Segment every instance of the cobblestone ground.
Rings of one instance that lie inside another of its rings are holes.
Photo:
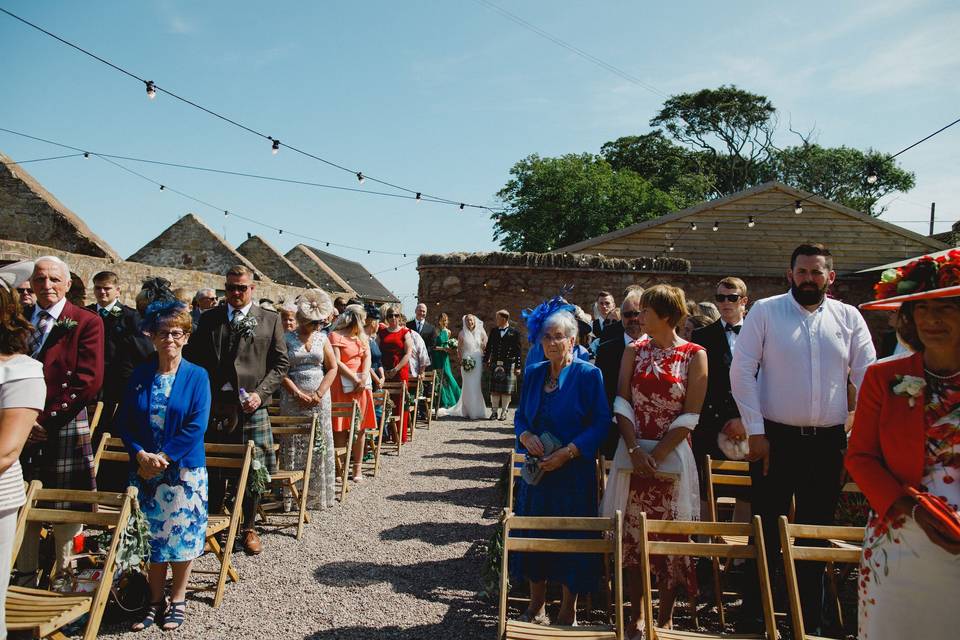
[[[173,637],[215,639],[247,635],[268,638],[409,639],[432,638],[492,638],[495,634],[495,607],[478,598],[484,543],[492,533],[498,517],[496,481],[512,441],[512,428],[508,424],[489,421],[461,422],[446,419],[434,422],[431,430],[417,429],[415,441],[398,456],[384,455],[378,477],[353,487],[345,502],[323,512],[313,512],[300,542],[287,533],[263,534],[264,552],[258,556],[233,555],[242,581],[228,585],[222,605],[215,610],[206,595],[189,596],[186,623]],[[130,621],[114,622],[102,626],[101,637],[135,637],[127,630]],[[141,638],[171,637],[154,628],[136,635]],[[206,557],[201,566],[214,567]]]

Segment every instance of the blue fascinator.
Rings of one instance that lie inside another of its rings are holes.
[[[571,313],[575,311],[574,305],[568,303],[562,296],[558,295],[551,299],[542,303],[533,309],[525,309],[521,311],[521,316],[525,321],[527,329],[527,336],[530,343],[534,344],[539,341],[544,326],[548,318],[559,311],[567,311]]]
[[[187,310],[187,306],[178,300],[169,300],[165,299],[155,301],[149,304],[145,311],[140,327],[142,331],[152,332],[158,329],[161,324],[166,320]]]

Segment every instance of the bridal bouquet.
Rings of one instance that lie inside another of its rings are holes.
[[[457,338],[451,338],[443,344],[443,348],[450,349],[457,349],[459,345]]]
[[[463,371],[468,372],[473,370],[476,366],[476,361],[471,357],[467,356],[462,359],[461,364]]]

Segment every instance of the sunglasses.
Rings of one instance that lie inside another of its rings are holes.
[[[28,295],[26,294],[32,295],[34,291],[30,288],[17,288],[16,291],[21,295]]]
[[[718,302],[737,302],[743,297],[739,294],[716,294],[714,299]]]
[[[622,312],[622,314],[623,318],[627,319],[631,319],[639,317],[641,315],[639,311],[629,311],[627,312]]]
[[[232,292],[241,292],[239,293],[246,292],[250,288],[249,285],[241,284],[226,284],[226,290]]]
[[[398,314],[392,313],[388,313],[384,316],[388,319],[393,318],[398,316]]]

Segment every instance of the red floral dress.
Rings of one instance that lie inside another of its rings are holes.
[[[960,626],[960,609],[955,602],[960,589],[960,555],[952,555],[932,543],[911,517],[885,518],[871,512],[867,526],[860,568],[859,595],[859,638],[874,640],[889,638],[941,638],[956,637]],[[924,386],[926,443],[923,478],[920,489],[939,496],[957,510],[960,505],[960,375],[946,380],[927,375]]]
[[[646,338],[634,344],[637,350],[631,387],[636,423],[635,437],[646,440],[661,440],[674,420],[682,414],[686,396],[689,363],[697,352],[702,351],[704,347],[688,342],[666,349],[657,348],[651,339]],[[666,479],[644,477],[634,474],[631,478],[624,528],[624,565],[630,567],[639,566],[641,557],[639,523],[641,513],[645,512],[648,519],[674,519],[673,500],[674,482]],[[683,587],[691,597],[698,592],[694,562],[691,558],[678,556],[651,556],[652,573],[661,589]],[[682,536],[654,536],[659,540],[685,540]]]

